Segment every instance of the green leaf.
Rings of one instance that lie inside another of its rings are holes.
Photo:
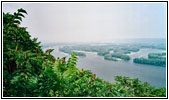
[[[14,20],[14,23],[20,24],[20,21],[18,20]]]
[[[18,16],[26,17],[22,14],[20,12],[19,14],[18,12]]]
[[[21,8],[17,10],[19,11],[17,12],[21,12],[27,14],[26,10],[25,10]]]
[[[18,16],[14,16],[16,17],[14,18],[19,20],[22,21],[22,18]]]

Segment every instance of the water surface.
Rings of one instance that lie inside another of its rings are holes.
[[[147,57],[149,52],[150,53],[157,53],[164,52],[166,51],[155,49],[140,49],[140,51],[138,52],[129,54],[131,58],[131,60],[129,61],[122,61],[124,60],[116,61],[112,61],[104,60],[104,57],[102,56],[98,56],[97,53],[89,52],[84,52],[86,53],[86,57],[78,57],[77,68],[82,68],[86,70],[90,70],[98,76],[96,77],[98,77],[110,82],[114,82],[114,76],[117,75],[127,76],[133,78],[138,78],[143,82],[147,82],[153,86],[160,87],[166,87],[166,67],[162,67],[156,66],[139,64],[133,63],[133,58],[142,57],[148,58]],[[58,47],[53,47],[51,48],[56,49],[51,53],[56,57],[65,57],[63,56],[71,57],[68,54],[61,52],[58,51]]]

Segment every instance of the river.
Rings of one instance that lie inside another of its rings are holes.
[[[139,57],[143,57],[147,58],[149,52],[150,53],[155,53],[166,52],[161,50],[155,49],[141,49],[138,52],[129,54],[131,58],[131,60],[129,61],[122,61],[124,60],[116,61],[112,61],[104,60],[104,57],[102,56],[98,56],[97,53],[89,52],[84,52],[86,53],[86,57],[78,57],[77,68],[82,68],[85,70],[91,70],[94,74],[95,72],[96,76],[110,82],[114,82],[114,76],[116,75],[127,76],[133,78],[137,78],[143,82],[147,82],[151,85],[157,87],[166,87],[166,67],[162,67],[156,66],[139,64],[133,63],[133,58]],[[55,49],[52,53],[53,56],[58,57],[62,57],[66,56],[69,57],[71,56],[67,54],[59,51],[57,46],[51,48]]]

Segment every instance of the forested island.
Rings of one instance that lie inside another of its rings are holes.
[[[69,48],[69,47],[66,46],[62,48],[59,48],[59,51],[66,53],[71,54],[74,52],[77,56],[81,56],[85,57],[86,55],[86,54],[82,52],[74,51],[74,50]]]
[[[114,61],[118,61],[120,59],[125,61],[129,61],[131,59],[129,55],[127,55],[134,52],[138,52],[140,49],[145,48],[150,48],[154,49],[154,48],[163,50],[165,49],[164,45],[160,46],[159,45],[161,44],[162,43],[158,43],[160,44],[158,45],[156,44],[150,46],[149,44],[142,44],[138,45],[134,44],[117,44],[119,45],[111,44],[107,44],[99,46],[97,45],[77,45],[69,46],[65,46],[61,48],[59,48],[59,51],[66,53],[71,54],[73,50],[85,51],[90,52],[95,52],[100,56],[104,56],[104,59],[107,60]],[[166,66],[166,60],[165,53],[160,54],[158,53],[152,53],[148,54],[148,59],[144,58],[134,58],[133,61],[134,63],[145,64],[160,66]],[[79,52],[79,54],[77,53],[78,56],[86,56],[85,53],[83,53]],[[160,47],[156,47],[158,46],[159,46]]]
[[[118,61],[117,58],[127,61],[130,60],[130,57],[127,55],[119,53],[110,53],[112,54],[108,54],[104,56],[104,59],[107,60]]]
[[[134,63],[145,64],[151,65],[160,66],[166,67],[166,53],[149,53],[148,55],[148,59],[144,58],[137,58],[133,59],[133,61]]]
[[[22,8],[13,14],[7,13],[3,13],[3,88],[3,96],[6,97],[166,97],[166,88],[157,88],[150,85],[146,82],[142,82],[137,78],[131,78],[124,76],[115,76],[116,82],[111,83],[97,77],[97,75],[88,70],[80,69],[76,68],[77,62],[77,55],[74,53],[72,53],[70,58],[65,57],[61,58],[59,57],[55,58],[51,53],[54,49],[49,49],[43,52],[42,47],[40,42],[37,42],[37,38],[32,38],[28,31],[26,27],[21,27],[22,18],[28,13]],[[97,48],[89,47],[85,47],[84,50],[89,50],[88,48],[95,52],[100,48],[109,50],[114,48],[107,48],[101,47]],[[117,56],[119,58],[128,59],[128,57],[125,58]],[[70,51],[66,51],[64,52],[70,53]],[[68,59],[68,61],[65,60]]]
[[[117,59],[121,59],[126,61],[130,60],[130,57],[127,55],[125,54],[130,54],[132,52],[138,52],[139,50],[139,48],[132,47],[128,46],[127,47],[124,45],[109,45],[97,46],[83,45],[80,45],[76,46],[65,46],[61,48],[59,48],[59,51],[66,53],[71,54],[73,50],[77,50],[91,52],[97,52],[97,55],[102,56],[104,56],[104,59],[107,60],[117,61]],[[113,51],[113,53],[111,53],[109,52]]]
[[[117,58],[112,57],[111,54],[108,54],[104,56],[104,59],[107,60],[114,61],[118,61]]]

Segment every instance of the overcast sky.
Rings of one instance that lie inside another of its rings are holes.
[[[7,12],[14,13],[17,9],[21,8],[25,9],[29,14],[23,19],[22,26],[28,27],[28,31],[32,37],[38,37],[39,41],[60,42],[88,42],[107,41],[111,41],[116,39],[137,38],[162,38],[166,37],[166,3],[75,3],[70,3],[3,3],[3,12]]]

